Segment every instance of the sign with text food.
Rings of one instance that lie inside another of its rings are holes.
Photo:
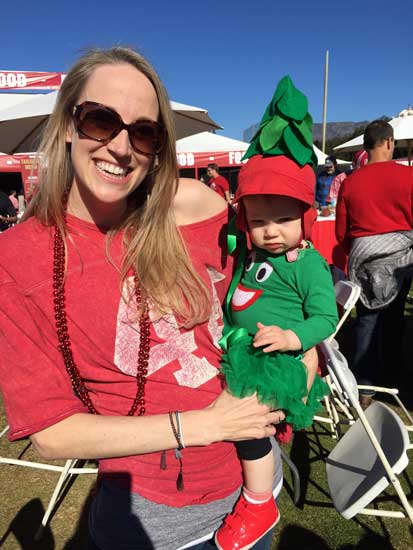
[[[196,153],[189,152],[185,153],[186,152],[177,153],[178,166],[181,168],[201,167],[205,167],[210,163],[217,163],[220,167],[227,166],[241,166],[246,162],[241,160],[245,152],[245,151],[222,151],[220,152]]]

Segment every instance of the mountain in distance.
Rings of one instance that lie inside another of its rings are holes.
[[[326,125],[326,141],[327,141],[339,138],[343,138],[343,141],[357,129],[360,127],[364,128],[370,121],[361,121],[359,122],[328,122]],[[249,142],[252,138],[259,127],[259,123],[257,123],[244,130],[243,135],[243,141]],[[322,123],[314,123],[313,128],[313,141],[322,141]]]
[[[345,138],[353,133],[358,128],[363,128],[367,126],[370,122],[365,120],[366,121],[354,122],[330,122],[326,124],[326,140],[332,140],[338,138]],[[313,128],[313,141],[322,141],[322,123],[314,123]]]

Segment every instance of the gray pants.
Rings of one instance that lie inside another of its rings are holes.
[[[203,546],[205,540],[210,539],[225,517],[232,509],[239,496],[240,489],[226,498],[203,505],[194,505],[177,508],[152,502],[135,493],[131,493],[127,490],[118,486],[113,482],[104,481],[101,486],[91,506],[89,520],[89,527],[91,542],[91,549],[108,550],[176,550],[194,542],[193,549],[206,550],[212,546]],[[275,460],[275,473],[274,486],[276,497],[282,486],[282,465],[279,447],[272,438]],[[257,550],[269,550],[269,546],[256,546]]]

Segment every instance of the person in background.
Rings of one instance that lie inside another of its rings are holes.
[[[336,157],[332,156],[327,156],[325,162],[325,166],[324,170],[317,175],[316,186],[315,198],[316,202],[320,208],[324,207],[328,205],[327,201],[330,189],[332,183],[334,178],[340,173],[337,168],[337,162]]]
[[[9,198],[15,209],[17,212],[19,205],[17,196],[17,192],[14,190],[12,190],[9,196]]]
[[[4,231],[9,228],[15,223],[16,223],[18,219],[16,210],[7,194],[0,190],[0,231]]]
[[[413,169],[392,161],[394,146],[393,127],[383,120],[375,120],[366,127],[364,135],[364,147],[368,154],[368,164],[352,173],[343,183],[339,192],[336,210],[336,238],[349,252],[348,278],[362,287],[360,300],[357,304],[357,322],[355,328],[355,349],[352,366],[359,384],[378,386],[381,372],[388,377],[401,370],[402,362],[401,354],[404,320],[404,305],[411,282],[413,232],[412,206],[413,186]],[[360,390],[360,403],[366,408],[372,401],[373,391]]]
[[[364,150],[357,151],[354,155],[352,163],[353,169],[353,171],[359,169],[368,164],[369,160],[368,152],[363,149]]]
[[[368,163],[368,155],[365,150],[361,150],[356,152],[353,158],[352,165],[348,171],[342,172],[335,176],[332,182],[327,200],[327,202],[330,206],[334,207],[336,206],[339,190],[343,182],[353,171],[358,169],[364,166]]]
[[[209,183],[210,188],[217,192],[221,196],[230,204],[230,193],[229,184],[227,180],[223,176],[219,174],[219,169],[218,165],[214,163],[209,163],[207,169],[207,173],[210,178]]]

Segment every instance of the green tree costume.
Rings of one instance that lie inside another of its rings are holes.
[[[300,248],[297,242],[297,248],[282,254],[275,255],[255,247],[244,265],[241,259],[227,298],[224,333],[221,343],[224,351],[222,369],[229,389],[236,397],[243,397],[256,392],[263,403],[286,410],[286,421],[291,423],[296,430],[309,426],[322,398],[329,391],[324,382],[317,376],[307,396],[307,369],[300,359],[300,352],[266,352],[252,346],[253,337],[257,330],[257,322],[294,331],[300,340],[304,351],[319,343],[334,332],[337,321],[337,309],[330,271],[324,259],[312,247]],[[316,162],[312,144],[312,120],[305,95],[294,87],[287,75],[279,83],[274,95],[263,116],[260,127],[244,157],[250,159],[240,172],[235,200],[238,204],[237,225],[242,232],[248,233],[242,198],[253,195],[284,195],[302,202],[302,230],[304,238],[309,238],[315,217],[312,205],[314,201],[315,177],[312,167]]]
[[[311,426],[313,416],[318,409],[320,400],[327,392],[327,385],[317,375],[305,403],[302,399],[307,396],[307,369],[300,360],[299,352],[276,352],[264,353],[261,349],[252,347],[252,339],[257,330],[257,321],[267,325],[276,325],[284,330],[291,329],[299,337],[304,351],[317,344],[334,332],[337,321],[337,311],[330,271],[325,261],[312,246],[299,250],[296,261],[289,261],[286,254],[273,255],[261,249],[254,248],[247,258],[243,275],[232,296],[228,318],[232,320],[230,333],[227,340],[227,349],[222,359],[222,368],[230,392],[240,398],[256,392],[263,403],[286,410],[286,421],[292,424],[295,430]]]

